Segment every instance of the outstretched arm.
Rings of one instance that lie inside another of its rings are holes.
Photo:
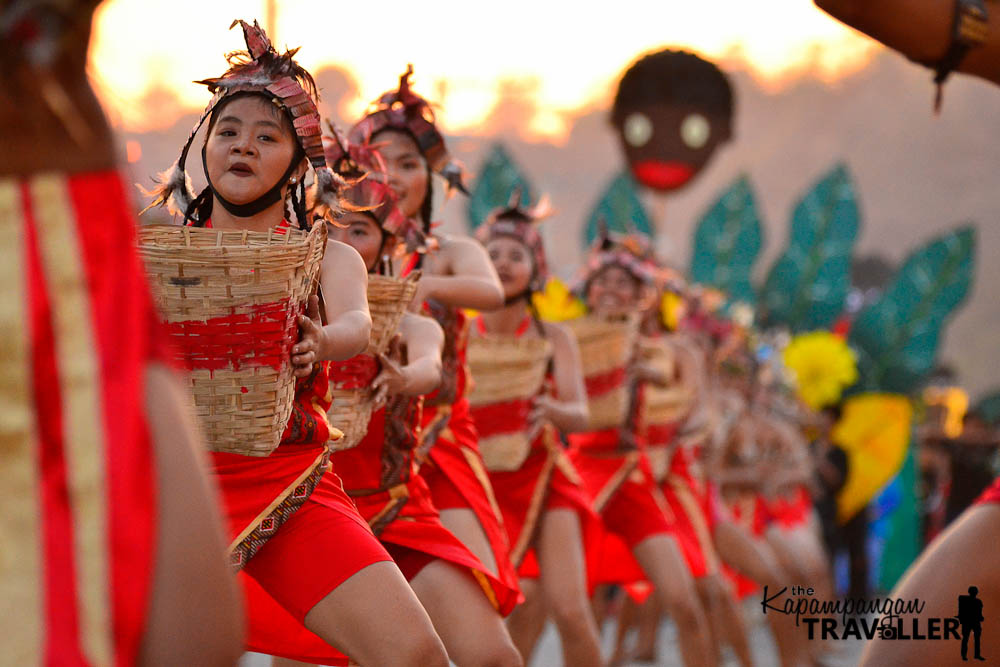
[[[472,238],[448,238],[444,240],[439,252],[444,255],[438,259],[448,268],[447,275],[424,274],[419,283],[414,301],[418,305],[429,297],[456,308],[469,308],[484,311],[496,310],[504,305],[504,293],[494,267],[482,245]]]
[[[389,396],[398,395],[415,396],[432,392],[441,382],[441,353],[444,337],[440,326],[432,319],[411,313],[405,313],[400,325],[398,338],[395,338],[388,354],[381,357],[383,369],[373,382],[373,388],[376,393],[375,403],[379,404]],[[402,364],[402,356],[399,352],[403,344],[406,348],[406,363]]]

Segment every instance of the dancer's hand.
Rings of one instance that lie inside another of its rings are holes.
[[[376,409],[384,405],[389,396],[402,393],[409,381],[403,361],[401,337],[397,334],[390,342],[387,351],[378,356],[382,369],[373,382],[372,387],[374,394],[374,404]]]
[[[528,437],[529,441],[533,441],[541,432],[545,425],[552,422],[557,408],[557,402],[554,398],[547,394],[541,394],[533,399],[528,417]]]
[[[298,321],[300,338],[298,343],[291,348],[291,363],[293,367],[293,375],[297,378],[307,377],[312,371],[313,364],[322,358],[322,352],[326,344],[326,334],[320,317],[318,296],[312,294],[308,301],[306,313],[299,316]]]

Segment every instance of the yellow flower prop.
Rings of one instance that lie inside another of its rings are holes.
[[[831,433],[833,442],[846,452],[848,459],[848,471],[846,483],[837,496],[837,516],[840,523],[846,522],[865,506],[901,468],[911,436],[912,404],[903,395],[870,393],[857,395],[845,401],[841,417]]]
[[[546,321],[559,322],[578,318],[586,314],[586,308],[582,301],[570,292],[566,285],[557,278],[550,278],[547,282],[543,291],[535,293],[532,297],[532,301],[538,313],[539,318]]]
[[[670,331],[676,331],[683,313],[685,306],[684,300],[680,295],[668,290],[663,293],[660,303],[660,315],[664,326]]]
[[[806,404],[817,410],[839,401],[843,390],[857,381],[858,375],[854,355],[843,339],[827,331],[816,331],[795,336],[784,350],[783,357],[784,364],[793,374],[799,395]]]

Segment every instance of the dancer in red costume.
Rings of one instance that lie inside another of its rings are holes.
[[[347,662],[338,651],[365,665],[445,665],[448,659],[428,617],[402,575],[328,467],[330,427],[325,414],[330,402],[327,360],[348,359],[366,348],[371,326],[365,293],[366,269],[356,251],[332,240],[325,251],[320,280],[326,323],[320,321],[318,298],[310,298],[309,315],[300,317],[300,341],[292,348],[291,359],[297,381],[293,412],[278,448],[267,458],[212,452],[213,469],[223,492],[232,543],[233,565],[238,568],[249,605],[250,635],[246,646],[251,650],[326,664]],[[204,81],[215,94],[172,169],[163,175],[153,203],[167,203],[193,225],[262,231],[287,225],[285,205],[290,200],[297,225],[308,227],[303,180],[310,165],[314,168],[317,203],[337,211],[342,180],[326,166],[312,79],[292,58],[294,51],[278,55],[260,28],[241,22],[249,53],[230,55],[231,68],[221,78]],[[196,130],[207,120],[207,135],[201,154],[209,185],[196,199],[186,185],[185,160]],[[317,653],[296,634],[281,629],[303,626],[323,640]]]
[[[480,444],[512,548],[510,557],[521,573],[527,607],[519,607],[510,618],[510,630],[526,662],[543,626],[526,610],[540,603],[552,617],[561,636],[564,665],[602,665],[597,629],[588,605],[583,536],[598,526],[580,479],[565,453],[556,433],[578,431],[586,426],[586,396],[576,341],[562,325],[539,321],[532,308],[531,295],[544,287],[547,275],[544,247],[536,224],[546,216],[545,204],[530,208],[521,205],[519,191],[508,207],[493,212],[477,232],[503,284],[506,305],[499,310],[483,314],[473,322],[470,334],[470,369],[475,385],[470,395],[471,411],[480,439]],[[512,361],[529,367],[528,373],[544,378],[539,392],[531,396],[520,394],[504,401],[490,400],[505,389],[505,377],[495,378],[492,390],[487,378],[477,375],[477,365],[485,373],[484,363],[496,364],[493,349],[498,345],[518,356]]]
[[[712,637],[711,645],[717,662],[720,658],[718,652],[723,640],[732,647],[741,665],[753,665],[746,629],[736,600],[725,581],[712,537],[717,518],[714,492],[704,480],[697,479],[691,471],[694,446],[689,429],[697,430],[701,417],[694,409],[704,401],[704,365],[692,343],[679,333],[665,330],[664,318],[658,305],[646,312],[640,349],[641,356],[665,377],[662,385],[648,385],[644,390],[640,423],[654,478],[661,490],[674,519],[672,527],[708,619]],[[620,661],[625,659],[625,638],[634,617],[638,614],[639,631],[634,656],[654,662],[660,614],[655,598],[646,600],[638,610],[632,598],[626,597],[619,619],[615,655]]]
[[[722,338],[713,363],[707,405],[712,436],[706,438],[703,457],[709,488],[718,487],[721,508],[716,517],[713,534],[716,548],[738,593],[748,593],[760,585],[774,591],[791,584],[792,578],[766,538],[768,521],[762,489],[764,481],[770,472],[765,465],[759,439],[759,424],[750,407],[755,383],[756,366],[737,329],[729,328]],[[782,665],[791,666],[809,664],[810,645],[796,629],[794,618],[778,614],[767,614],[777,646]]]
[[[435,389],[441,380],[442,329],[431,319],[412,313],[405,313],[390,352],[377,358],[365,353],[343,362],[331,362],[331,381],[342,387],[357,386],[359,391],[371,391],[377,408],[359,445],[332,456],[346,490],[401,569],[430,616],[453,662],[459,665],[522,665],[521,661],[501,617],[511,612],[518,600],[519,590],[507,586],[484,567],[480,560],[441,524],[425,481],[415,474],[414,454],[419,426],[420,396]],[[419,228],[396,209],[396,197],[385,181],[380,158],[370,147],[349,147],[344,139],[338,137],[328,142],[327,158],[339,173],[351,180],[364,179],[347,189],[346,198],[352,207],[366,210],[343,213],[331,227],[331,236],[357,249],[370,273],[390,265],[385,259],[395,256],[398,243],[409,237],[411,247],[420,240]]]
[[[135,223],[128,192],[117,169],[111,131],[84,72],[92,15],[99,2],[83,2],[4,2],[0,13],[0,212],[2,295],[0,299],[0,406],[0,466],[4,494],[0,528],[0,614],[3,618],[2,661],[20,665],[232,664],[240,654],[242,633],[238,593],[225,567],[222,524],[215,507],[215,493],[201,467],[201,445],[154,313],[140,261],[134,249]]]
[[[465,348],[468,330],[464,307],[487,312],[503,305],[503,292],[495,272],[482,246],[473,239],[437,234],[431,239],[432,252],[412,256],[403,273],[417,266],[423,271],[414,303],[439,322],[445,333],[442,386],[424,402],[422,443],[418,462],[443,522],[506,586],[517,587],[517,577],[508,555],[510,547],[478,445],[465,394],[466,387]],[[384,94],[350,133],[352,143],[377,145],[388,169],[389,183],[398,196],[398,206],[404,215],[418,219],[428,234],[432,223],[433,172],[444,177],[450,188],[462,189],[460,169],[450,158],[429,104],[409,88],[410,68],[400,79],[399,89]]]
[[[705,615],[673,531],[671,512],[653,478],[643,442],[629,415],[625,415],[626,422],[596,431],[570,434],[571,458],[579,471],[608,532],[607,551],[593,556],[604,559],[598,581],[625,583],[646,579],[652,584],[656,598],[677,624],[682,656],[686,665],[709,664],[711,652]],[[633,243],[624,244],[606,236],[597,241],[588,260],[582,291],[592,316],[606,321],[625,318],[641,312],[644,294],[652,278],[652,267],[637,255]],[[640,361],[633,361],[625,382],[637,392],[644,382],[662,383],[663,379],[655,369]],[[589,377],[587,391],[592,403],[600,394],[597,379]]]

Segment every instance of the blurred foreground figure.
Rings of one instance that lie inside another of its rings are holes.
[[[5,2],[0,3],[0,188],[0,270],[4,292],[0,293],[0,478],[4,495],[0,529],[0,612],[6,625],[0,652],[9,664],[107,665],[158,664],[213,665],[234,663],[241,650],[240,608],[233,581],[226,570],[220,522],[213,493],[199,468],[197,436],[175,379],[163,362],[167,357],[134,244],[134,217],[115,163],[110,129],[87,80],[85,69],[92,14],[99,2]]]
[[[940,86],[952,70],[972,74],[1000,84],[1000,4],[992,0],[815,0],[816,5],[850,26],[867,34],[916,62],[929,66],[936,71],[934,81],[939,85],[937,105],[940,105]]]

